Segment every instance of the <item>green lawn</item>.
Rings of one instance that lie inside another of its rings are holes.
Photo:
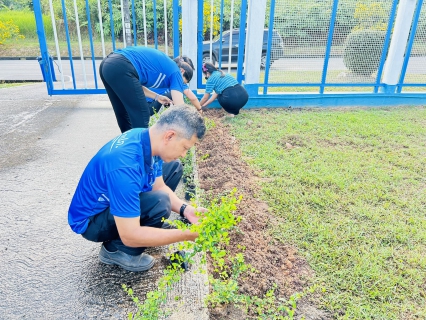
[[[364,86],[360,87],[350,86],[351,83],[366,83],[370,84],[376,82],[376,75],[374,74],[370,77],[356,76],[349,74],[347,70],[333,70],[327,72],[326,84],[339,83],[348,83],[348,87],[339,87],[327,86],[324,90],[325,93],[336,92],[359,92],[372,93],[375,88],[372,86]],[[278,83],[320,83],[321,81],[322,71],[284,71],[273,69],[271,69],[269,74],[268,81],[269,84]],[[267,92],[276,93],[296,93],[300,92],[319,93],[319,86],[312,87],[304,86],[299,87],[269,87]],[[406,74],[404,82],[407,83],[426,83],[426,74]],[[411,91],[422,92],[426,92],[426,87],[404,87],[403,92]],[[260,83],[264,83],[265,76],[265,72],[261,71],[259,79]],[[258,92],[263,93],[263,88],[262,86]]]
[[[263,179],[261,197],[268,202],[274,213],[279,218],[270,231],[273,236],[283,242],[295,245],[306,259],[315,273],[313,281],[326,291],[321,294],[320,304],[340,319],[426,319],[426,107],[408,107],[401,108],[344,109],[328,110],[275,110],[247,111],[230,121],[233,132],[241,144],[244,158]],[[285,147],[288,142],[295,148]]]
[[[0,45],[0,57],[32,57],[40,55],[40,48],[38,38],[27,38],[25,39],[9,39],[2,45]],[[89,58],[91,57],[92,52],[90,43],[88,39],[82,39],[82,46],[83,56]],[[61,57],[68,57],[69,55],[67,41],[59,41],[58,45]],[[94,53],[95,57],[102,57],[103,53],[101,42],[99,40],[93,42]],[[78,41],[70,41],[72,56],[80,56],[80,49]],[[52,40],[47,40],[47,45],[50,55],[57,57],[55,42]],[[105,45],[105,53],[108,54],[113,51],[111,40],[107,39]],[[120,38],[116,38],[116,49],[123,48],[123,44]],[[165,45],[157,45],[160,50],[165,51]],[[173,48],[169,46],[169,55],[173,55]],[[150,48],[155,46],[153,44],[149,44]],[[138,45],[143,45],[143,43],[139,41]]]
[[[15,83],[17,82],[13,83],[5,83],[0,81],[0,89],[12,87],[27,85],[33,84],[33,82],[21,82]]]

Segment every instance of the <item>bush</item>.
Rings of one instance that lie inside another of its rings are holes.
[[[37,38],[36,25],[34,12],[27,10],[0,10],[0,21],[13,21],[13,24],[19,28],[19,32],[26,38]],[[44,26],[47,37],[52,37],[53,33],[53,30],[50,17],[46,15],[43,15]]]
[[[376,71],[379,65],[385,37],[385,32],[376,30],[361,30],[350,33],[345,42],[344,57],[344,64],[349,70],[358,75],[369,76]]]
[[[4,44],[5,40],[12,38],[16,39],[23,38],[25,37],[19,34],[19,27],[14,24],[11,20],[7,21],[4,22],[0,20],[0,44]]]
[[[276,4],[274,15],[274,28],[278,30],[284,41],[287,45],[297,45],[301,46],[313,44],[324,46],[327,40],[330,22],[332,4],[328,1],[290,0],[283,3]],[[334,37],[333,40],[336,44],[342,42],[350,32],[352,28],[356,25],[356,21],[353,16],[355,9],[355,1],[351,0],[340,0],[338,12],[336,17]],[[267,12],[267,20],[269,20],[269,6]]]

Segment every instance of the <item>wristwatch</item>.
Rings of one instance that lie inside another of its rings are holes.
[[[187,206],[188,205],[184,203],[181,207],[179,213],[182,218],[185,218],[184,213],[185,210]]]

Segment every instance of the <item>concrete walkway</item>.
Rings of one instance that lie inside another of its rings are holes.
[[[167,248],[157,248],[149,252],[158,260],[153,270],[142,273],[127,272],[118,267],[101,264],[98,260],[99,244],[89,242],[71,231],[67,223],[67,212],[70,201],[82,172],[88,162],[101,146],[120,133],[108,99],[106,95],[78,96],[60,96],[48,97],[44,83],[0,89],[0,262],[0,319],[126,319],[129,312],[135,311],[134,304],[121,288],[122,283],[133,288],[137,296],[142,297],[149,291],[156,288],[155,282],[162,273],[164,252]],[[205,279],[189,272],[173,291],[181,297],[179,304],[174,304],[174,319],[209,319],[201,303],[206,292]],[[183,311],[190,316],[181,317]]]

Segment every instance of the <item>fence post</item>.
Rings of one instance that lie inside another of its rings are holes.
[[[399,82],[397,89],[397,93],[401,93],[402,88],[402,84],[404,83],[405,76],[407,69],[408,64],[416,34],[416,32],[418,29],[418,24],[422,8],[423,2],[423,0],[418,0],[417,7],[416,11],[415,12],[413,21],[407,46],[405,53],[404,61],[402,66],[402,70],[400,75]]]
[[[246,26],[247,16],[246,18],[247,10],[247,0],[242,0],[241,2],[240,19],[240,27],[239,40],[239,44],[245,44],[246,36]],[[243,76],[242,71],[244,56],[244,50],[241,50],[241,48],[238,48],[238,52],[237,73],[237,81],[241,84],[243,80]],[[232,45],[232,43],[229,44]]]
[[[123,0],[123,19],[122,21],[123,25],[124,41],[124,45],[125,47],[132,46],[131,24],[130,18],[130,14],[129,1],[127,0]]]
[[[202,65],[202,61],[203,43],[204,38],[203,25],[203,1],[197,1],[197,9],[198,14],[196,15],[197,19],[197,48],[199,53],[196,57],[197,63],[197,65]],[[202,77],[201,68],[196,68],[197,78],[196,76],[197,84],[197,88],[202,88],[203,84],[202,83]]]
[[[258,95],[258,88],[260,73],[261,58],[264,34],[264,25],[266,10],[266,0],[259,0],[255,1],[249,1],[247,25],[247,38],[245,50],[245,60],[244,67],[246,88],[251,97],[253,95]]]
[[[47,86],[48,95],[52,95],[53,88],[52,75],[52,71],[50,63],[50,57],[48,51],[45,32],[44,27],[42,16],[40,0],[33,0],[33,5],[36,23],[37,34],[39,42],[41,53],[41,58],[37,60],[39,61],[42,72],[42,74]]]
[[[177,0],[173,0],[173,53],[174,51],[173,57],[175,57],[179,56],[180,52],[179,26],[179,18],[181,10],[179,6],[179,1]]]
[[[396,88],[401,72],[403,64],[405,52],[415,9],[417,0],[401,0],[399,3],[397,13],[394,29],[388,55],[385,63],[383,77],[383,82],[384,86],[383,91],[386,93],[395,93]]]
[[[191,90],[196,90],[197,88],[198,78],[199,72],[197,72],[198,68],[197,49],[197,29],[198,13],[197,0],[182,0],[182,54],[188,56],[193,62],[195,70],[192,80],[189,85]]]

